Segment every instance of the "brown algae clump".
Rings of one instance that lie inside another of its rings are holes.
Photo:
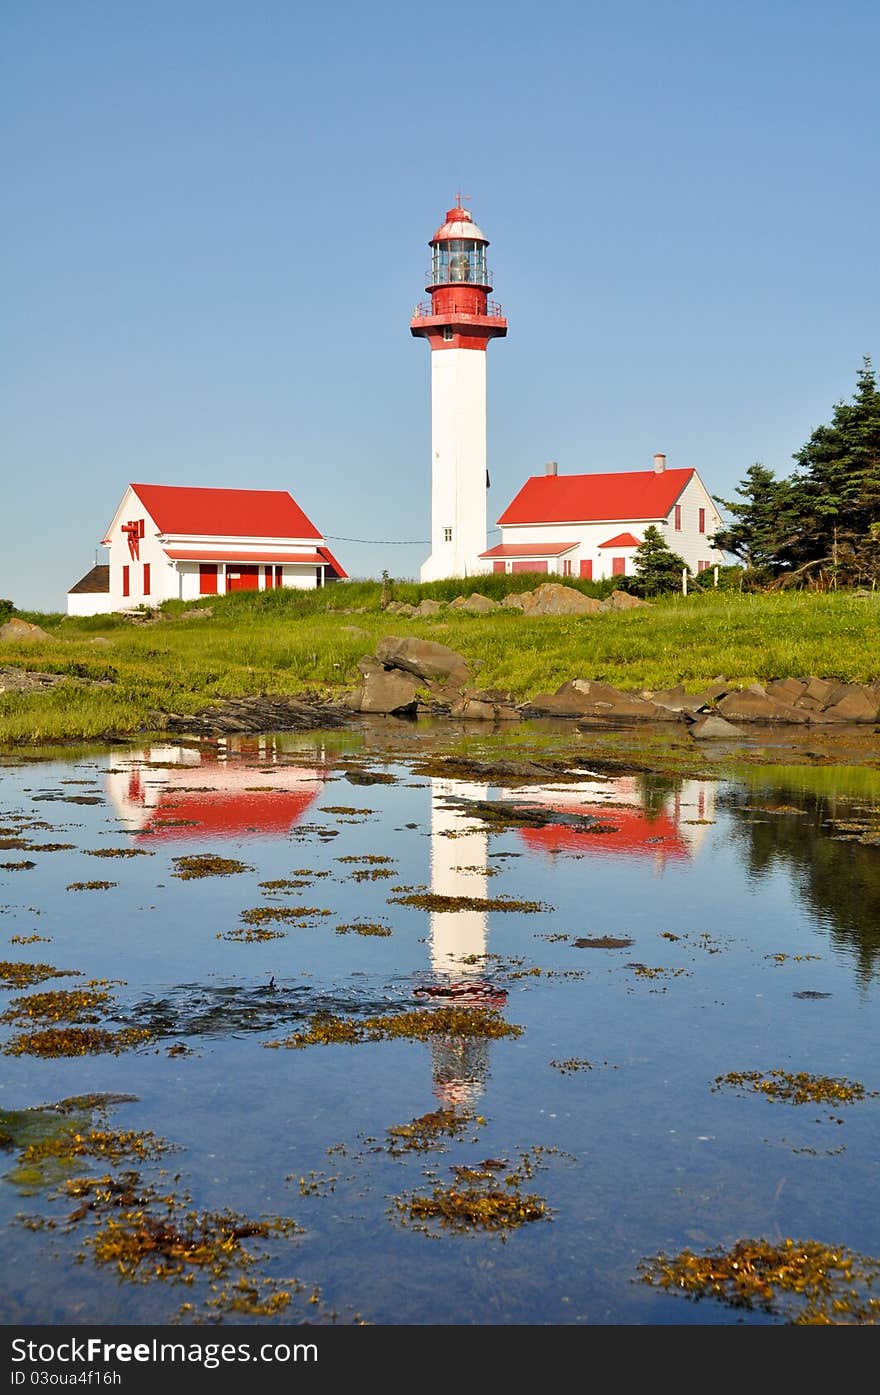
[[[434,1009],[419,1010],[355,1019],[340,1018],[330,1014],[318,1014],[312,1017],[305,1032],[295,1032],[283,1040],[264,1043],[268,1047],[302,1048],[309,1045],[342,1043],[349,1044],[397,1039],[429,1041],[439,1036],[494,1039],[520,1036],[524,1028],[506,1022],[496,1011],[481,1007],[441,1007]]]
[[[431,1111],[413,1120],[409,1124],[393,1126],[386,1131],[389,1141],[387,1151],[393,1156],[409,1151],[422,1152],[441,1147],[446,1140],[460,1138],[470,1122],[485,1122],[471,1113],[452,1107]]]
[[[779,1243],[748,1239],[739,1240],[730,1250],[718,1249],[699,1256],[688,1249],[671,1258],[661,1254],[639,1265],[641,1281],[653,1286],[682,1292],[691,1299],[714,1298],[736,1308],[758,1309],[786,1317],[792,1323],[804,1325],[875,1325],[880,1317],[880,1299],[870,1296],[870,1290],[880,1279],[880,1261],[840,1247],[829,1247],[817,1241],[798,1241],[788,1238]]]
[[[716,1091],[728,1086],[754,1091],[770,1099],[796,1105],[813,1103],[848,1104],[870,1097],[876,1097],[880,1092],[866,1090],[862,1083],[846,1079],[812,1075],[806,1072],[792,1073],[776,1068],[765,1074],[758,1071],[735,1071],[716,1077],[712,1089]]]
[[[177,856],[173,860],[177,869],[172,875],[181,879],[189,879],[213,876],[223,876],[252,871],[252,867],[236,859],[225,858],[215,854],[206,853]]]
[[[90,880],[92,881],[75,882],[67,885],[66,889],[69,891],[94,890],[101,890],[110,889],[118,886],[118,882],[101,880]]]
[[[226,933],[218,934],[216,938],[229,941],[249,943],[269,941],[286,937],[286,931],[272,930],[261,927],[245,926]]]
[[[126,1028],[116,1032],[96,1027],[68,1027],[64,1028],[49,1028],[21,1034],[6,1044],[3,1049],[3,1054],[14,1056],[33,1056],[43,1058],[73,1057],[91,1054],[110,1053],[117,1054],[123,1050],[136,1047],[151,1039],[153,1033],[143,1028]]]
[[[105,990],[84,989],[80,990],[57,990],[53,992],[38,993],[13,999],[6,1011],[0,1015],[0,1022],[49,1022],[92,1023],[101,1019],[96,1009],[103,1008],[110,999],[110,994]]]
[[[232,1211],[168,1213],[159,1215],[138,1208],[107,1217],[95,1233],[86,1240],[98,1264],[112,1264],[123,1278],[145,1282],[160,1279],[179,1278],[197,1269],[223,1279],[233,1270],[253,1263],[255,1258],[244,1243],[251,1239],[298,1232],[299,1228],[289,1219],[254,1220]]]
[[[155,856],[154,852],[142,849],[120,848],[106,848],[104,849],[83,849],[84,853],[89,856],[108,858],[131,858],[141,856]]]
[[[623,948],[631,946],[633,942],[632,938],[624,937],[603,936],[599,937],[583,937],[575,939],[573,943],[575,948]]]
[[[339,924],[335,928],[335,934],[341,934],[354,933],[363,936],[388,937],[392,935],[392,930],[387,926],[380,923],[370,922],[352,922]]]
[[[73,970],[61,970],[44,963],[32,963],[9,961],[0,961],[0,988],[24,988],[48,979],[69,976],[80,976],[81,971]]]
[[[332,912],[326,909],[303,906],[286,907],[282,906],[252,907],[241,912],[240,917],[243,922],[248,925],[262,925],[266,923],[281,921],[292,922],[298,922],[316,916],[328,916]]]
[[[462,1232],[480,1230],[504,1233],[529,1222],[550,1219],[550,1211],[542,1197],[522,1191],[522,1183],[533,1175],[536,1160],[526,1152],[516,1167],[499,1160],[488,1159],[474,1167],[458,1165],[451,1168],[456,1181],[452,1185],[436,1184],[428,1194],[412,1193],[394,1199],[394,1206],[404,1222],[429,1235],[436,1235],[441,1229]]]
[[[457,912],[466,910],[483,911],[515,911],[531,913],[550,910],[554,908],[542,902],[503,897],[489,898],[448,895],[426,892],[389,897],[389,902],[413,906],[431,912]]]

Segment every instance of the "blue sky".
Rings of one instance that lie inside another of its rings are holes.
[[[422,297],[429,239],[460,186],[491,243],[488,255],[510,334],[489,347],[489,510],[492,523],[525,479],[556,458],[561,472],[649,468],[656,450],[673,466],[697,466],[711,491],[728,497],[753,461],[788,474],[793,453],[853,388],[865,353],[880,367],[879,192],[876,151],[880,9],[874,0],[566,3],[423,6],[393,3],[304,5],[270,0],[3,1],[0,5],[0,147],[3,175],[0,593],[25,608],[64,609],[66,589],[95,561],[95,547],[128,481],[290,489],[353,576],[417,576],[429,533],[429,349],[407,329],[413,303]]]

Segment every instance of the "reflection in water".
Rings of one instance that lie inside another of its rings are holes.
[[[533,805],[567,816],[594,817],[604,831],[588,834],[562,822],[521,829],[520,837],[531,851],[552,855],[565,851],[588,855],[615,855],[627,858],[651,858],[657,872],[662,872],[667,863],[688,859],[697,853],[715,816],[716,785],[714,781],[667,779],[661,777],[638,775],[561,785],[529,788],[525,796],[509,802]]]
[[[451,796],[486,800],[487,786],[435,778],[431,780],[430,887],[433,894],[484,899],[487,894],[486,860],[488,851],[488,836],[469,815],[446,803]],[[432,967],[439,980],[438,986],[456,994],[451,1000],[463,1004],[477,1000],[476,992],[468,995],[466,989],[478,990],[483,981],[487,943],[486,911],[465,909],[431,913],[429,930]],[[484,1039],[465,1039],[449,1036],[431,1042],[433,1093],[445,1106],[472,1106],[483,1092],[489,1072],[489,1042]],[[492,1002],[479,998],[484,1005],[502,1007],[504,999],[500,996]]]
[[[781,786],[761,788],[760,794],[737,785],[725,788],[722,806],[736,816],[731,821],[731,836],[744,850],[749,875],[757,881],[781,869],[794,873],[793,886],[806,905],[828,925],[833,944],[856,960],[862,981],[870,979],[880,962],[880,801],[864,799],[856,801]]]
[[[314,765],[285,764],[284,753],[274,737],[221,740],[207,749],[168,745],[154,746],[117,757],[105,777],[109,799],[123,827],[136,839],[185,839],[189,842],[251,834],[286,833],[299,821],[321,791],[326,774],[321,746],[314,745]]]

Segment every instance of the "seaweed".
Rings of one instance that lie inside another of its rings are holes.
[[[330,1013],[315,1014],[310,1018],[307,1030],[295,1032],[285,1040],[265,1042],[265,1047],[283,1047],[299,1049],[316,1044],[356,1044],[364,1042],[398,1039],[429,1041],[441,1036],[494,1039],[519,1036],[524,1028],[506,1022],[496,1011],[482,1007],[446,1007],[356,1018],[342,1018]]]
[[[171,874],[180,879],[191,879],[212,876],[225,876],[252,871],[252,867],[236,859],[226,858],[210,853],[177,856],[172,859],[178,870]]]

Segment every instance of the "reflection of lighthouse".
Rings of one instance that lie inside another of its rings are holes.
[[[105,779],[108,797],[123,828],[134,837],[199,839],[286,832],[299,820],[323,787],[325,772],[321,763],[323,751],[318,747],[301,754],[305,761],[312,755],[315,765],[287,764],[275,737],[223,740],[204,750],[164,744],[114,757]]]
[[[438,895],[485,899],[487,883],[486,866],[488,837],[471,815],[447,803],[448,796],[485,801],[487,794],[486,786],[439,779],[431,779],[431,834],[430,845],[431,893]],[[438,978],[438,989],[464,990],[440,1001],[463,1004],[468,1002],[467,985],[475,989],[485,973],[487,930],[486,911],[466,909],[432,913],[430,920],[430,946],[432,966]],[[432,1072],[435,1096],[446,1106],[470,1106],[483,1092],[489,1071],[489,1042],[484,1038],[458,1038],[450,1036],[431,1040]]]

